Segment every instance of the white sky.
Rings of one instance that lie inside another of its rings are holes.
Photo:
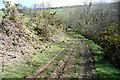
[[[112,0],[33,0],[37,3],[46,2],[50,2],[51,6],[61,6],[74,5],[79,5],[84,4],[82,3],[87,1],[88,2],[110,2]]]
[[[116,1],[120,1],[120,0],[10,0],[8,1],[12,1],[16,3],[20,3],[26,6],[30,7],[34,4],[37,3],[38,4],[44,2],[44,3],[49,2],[51,3],[49,4],[53,7],[67,6],[74,5],[82,5],[84,1],[85,3],[86,1],[89,2],[107,2]],[[2,5],[2,0],[0,0],[0,5]]]

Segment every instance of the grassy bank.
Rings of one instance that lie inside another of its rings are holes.
[[[85,42],[89,47],[92,53],[94,53],[94,56],[93,54],[96,63],[95,66],[95,68],[93,68],[93,72],[96,74],[99,79],[103,80],[103,78],[108,80],[111,79],[113,80],[120,79],[120,70],[115,67],[111,64],[109,63],[105,60],[104,59],[102,55],[103,55],[102,49],[99,45],[95,44],[92,40],[87,39],[84,37],[78,34],[74,34],[81,38],[83,38],[83,39]]]

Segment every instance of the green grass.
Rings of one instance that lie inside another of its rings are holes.
[[[52,43],[51,47],[46,49],[46,50],[41,53],[40,52],[36,52],[32,53],[32,52],[25,53],[26,55],[30,55],[33,57],[28,59],[23,60],[20,62],[10,66],[11,65],[7,66],[6,65],[3,69],[4,71],[1,75],[0,73],[0,77],[7,78],[19,78],[23,77],[23,75],[31,73],[31,72],[36,70],[37,68],[38,70],[38,66],[39,67],[46,63],[46,61],[48,61],[51,57],[57,53],[57,51],[58,51],[64,47],[62,46],[64,46],[68,43],[64,42],[60,42],[62,43]]]
[[[76,9],[77,8],[65,8],[61,9],[49,9],[48,12],[53,13],[57,11],[57,13],[55,15],[56,17],[65,21],[65,22],[69,22],[69,20],[71,17],[71,15],[70,14],[74,12]]]
[[[80,59],[81,53],[81,49],[80,51],[81,46],[80,45],[80,41],[76,41],[78,42],[76,48],[76,54],[74,55],[76,59]]]
[[[102,54],[103,56],[103,52],[101,51],[102,49],[99,45],[95,44],[92,40],[87,39],[82,36],[78,34],[74,34],[80,37],[81,38],[83,38],[85,43],[88,44],[89,47],[94,54],[94,58],[96,62],[95,67],[96,68],[92,71],[95,71],[95,74],[102,80],[103,80],[103,78],[107,80],[112,79],[112,80],[116,80],[116,78],[120,79],[120,69],[118,69],[111,64],[109,63],[105,60],[104,61]]]
[[[0,16],[3,16],[4,15],[3,11],[0,11]]]
[[[65,56],[65,54],[66,56],[70,48],[72,48],[72,45],[71,45],[66,49],[64,50],[60,56],[59,56],[52,62],[50,67],[45,69],[45,71],[41,73],[43,74],[39,75],[46,78],[49,78],[50,74],[53,73],[57,66],[60,60],[62,60]]]
[[[78,40],[78,43],[76,47],[76,54],[73,54],[74,58],[72,59],[73,63],[70,68],[67,69],[67,72],[68,70],[70,75],[65,75],[64,78],[70,78],[68,79],[72,78],[71,79],[76,77],[76,78],[80,76],[79,71],[80,73],[80,61],[81,53],[80,46],[80,42]]]
[[[105,59],[104,61],[102,54],[104,53],[101,51],[101,47],[96,44],[91,40],[86,40],[86,42],[89,46],[89,47],[92,51],[93,52],[95,53],[94,58],[96,62],[95,69],[98,75],[98,76],[100,79],[104,78],[108,79],[106,78],[114,78],[112,79],[119,78],[120,80],[120,70],[116,68],[111,64],[109,64]]]
[[[115,68],[113,65],[107,63],[106,61],[102,60],[102,62],[97,61],[99,62],[96,66],[96,70],[98,73],[99,78],[119,78],[120,80],[120,70]]]
[[[54,13],[55,11],[59,11],[58,12],[62,10],[63,9],[48,9],[50,10],[46,10],[50,13]]]
[[[53,73],[58,65],[59,61],[63,59],[67,54],[72,47],[72,45],[70,45],[61,55],[56,58],[54,62],[52,62],[51,66],[49,68],[45,69],[45,70],[40,76],[40,77],[45,78],[49,78],[51,74],[52,73]],[[71,68],[68,68],[69,71],[76,72],[78,71],[79,73],[80,69],[80,44],[78,41],[78,45],[76,47],[77,51],[75,52],[77,53],[72,55],[75,56],[74,63]],[[79,76],[79,74],[77,73],[73,73],[70,75],[64,76],[64,78],[73,78],[75,76]],[[55,71],[59,72],[61,71],[57,70]]]

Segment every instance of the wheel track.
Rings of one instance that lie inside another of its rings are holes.
[[[64,72],[69,60],[71,55],[74,55],[72,54],[76,52],[74,52],[77,44],[77,42],[76,44],[77,40],[80,40],[81,51],[81,55],[80,62],[81,62],[80,67],[80,71],[79,75],[81,75],[77,78],[80,78],[82,80],[86,80],[86,79],[90,80],[94,80],[91,66],[94,66],[93,61],[94,61],[91,53],[88,47],[88,45],[86,45],[84,41],[76,36],[69,34],[73,37],[77,39],[76,40],[73,46],[70,50],[65,57],[65,58],[60,61],[58,66],[57,66],[55,70],[50,76],[50,78],[61,78],[62,75],[63,77]],[[70,42],[68,45],[61,50],[47,62],[44,66],[39,68],[39,69],[28,75],[26,75],[23,77],[27,80],[29,80],[26,78],[37,78],[37,76],[43,72],[51,63],[51,62],[55,61],[53,60],[57,58],[56,57],[60,55],[70,44]]]
[[[94,64],[93,60],[94,62],[93,57],[88,47],[88,45],[86,45],[84,41],[81,39],[81,55],[80,62],[81,60],[80,73],[80,78],[83,80],[87,80],[85,79],[90,80],[94,80],[92,70],[91,66],[92,68],[94,66],[93,62]]]
[[[87,80],[85,79],[90,80],[95,80],[96,78],[92,71],[92,67],[95,67],[95,61],[93,57],[93,55],[90,51],[89,47],[88,46],[84,41],[85,40],[78,38],[80,37],[73,35],[75,34],[69,33],[67,34],[69,34],[75,38],[79,39],[81,44],[80,43],[81,49],[80,48],[81,52],[80,63],[81,61],[80,66],[80,74],[79,72],[80,77],[78,77],[82,80]]]
[[[55,54],[52,58],[47,61],[45,65],[42,66],[44,67],[40,67],[35,71],[30,74],[24,76],[22,77],[26,80],[30,80],[29,79],[32,80],[33,77],[34,78],[38,78],[36,77],[40,74],[52,63],[57,57],[58,56],[72,43],[68,43],[66,46],[59,51],[58,50],[57,54]],[[33,80],[34,80],[35,79],[33,79]],[[31,79],[30,79],[30,78],[31,78]]]
[[[78,44],[78,42],[74,49],[74,52],[71,54],[66,66],[63,73],[60,77],[61,78],[78,78],[80,69],[79,70],[80,66],[81,65],[76,64],[80,62],[80,59],[77,59],[76,56],[77,55],[78,57],[79,53],[78,51],[77,53],[78,48],[77,50]],[[76,71],[76,69],[77,69],[77,70]]]
[[[61,77],[64,73],[65,69],[68,64],[69,60],[74,53],[75,53],[76,45],[77,45],[76,40],[73,46],[69,51],[65,57],[65,58],[62,59],[59,63],[55,70],[50,76],[50,78],[61,78]]]

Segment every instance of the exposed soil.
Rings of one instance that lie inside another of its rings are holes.
[[[35,71],[30,74],[24,76],[24,78],[35,78],[48,67],[49,67],[49,65],[53,62],[55,58],[61,54],[70,44],[69,42],[66,46],[59,51],[58,52],[57,54],[53,56],[49,61],[48,59],[48,63],[47,61],[45,65],[42,66],[44,67],[41,67]]]
[[[49,74],[49,78],[55,78],[59,79],[66,78],[79,78],[83,80],[85,79],[86,80],[86,79],[90,80],[94,80],[94,74],[92,72],[92,67],[94,67],[94,61],[91,53],[88,47],[84,42],[82,39],[78,39],[78,37],[74,36],[74,38],[76,38],[72,48],[68,51],[67,55],[61,60],[58,63],[57,67],[53,69],[55,70]],[[30,78],[40,78],[42,77],[40,76],[43,71],[47,68],[50,69],[50,67],[54,66],[50,64],[53,62],[59,55],[60,57],[60,55],[70,44],[70,43],[61,50],[54,56],[44,65],[42,66],[44,67],[40,67],[40,68],[29,75],[25,75],[24,77],[26,80]],[[80,50],[80,54],[81,54],[80,58],[78,59],[74,56],[76,55],[78,48],[77,50],[78,40],[80,44],[79,48],[80,47],[82,47],[78,50]],[[41,78],[43,78],[47,78],[45,76]],[[39,74],[39,77],[38,76]]]
[[[81,60],[80,73],[80,78],[82,79],[86,79],[86,78],[90,80],[91,80],[95,79],[93,77],[92,68],[94,65],[93,58],[91,57],[93,57],[88,47],[83,41],[82,39],[81,42],[81,55],[80,62]]]
[[[1,28],[0,29],[0,61],[1,59],[0,64],[0,66],[3,67],[9,65],[11,65],[20,61],[21,60],[26,59],[24,58],[29,58],[32,57],[23,53],[27,52],[35,52],[36,50],[34,48],[33,44],[29,42],[31,41],[28,40],[29,37],[27,37],[31,34],[26,30],[28,29],[24,29],[20,24],[14,23],[9,20],[3,20],[3,24],[4,22],[3,26],[5,27]],[[1,74],[3,72],[5,71],[0,69]]]
[[[51,74],[51,78],[62,78],[62,77],[65,73],[67,71],[65,71],[67,67],[67,66],[71,66],[70,61],[71,58],[72,60],[72,56],[75,52],[76,47],[77,43],[74,43],[73,48],[70,49],[70,50],[65,57],[65,58],[62,59],[59,63],[55,70],[56,71]]]

